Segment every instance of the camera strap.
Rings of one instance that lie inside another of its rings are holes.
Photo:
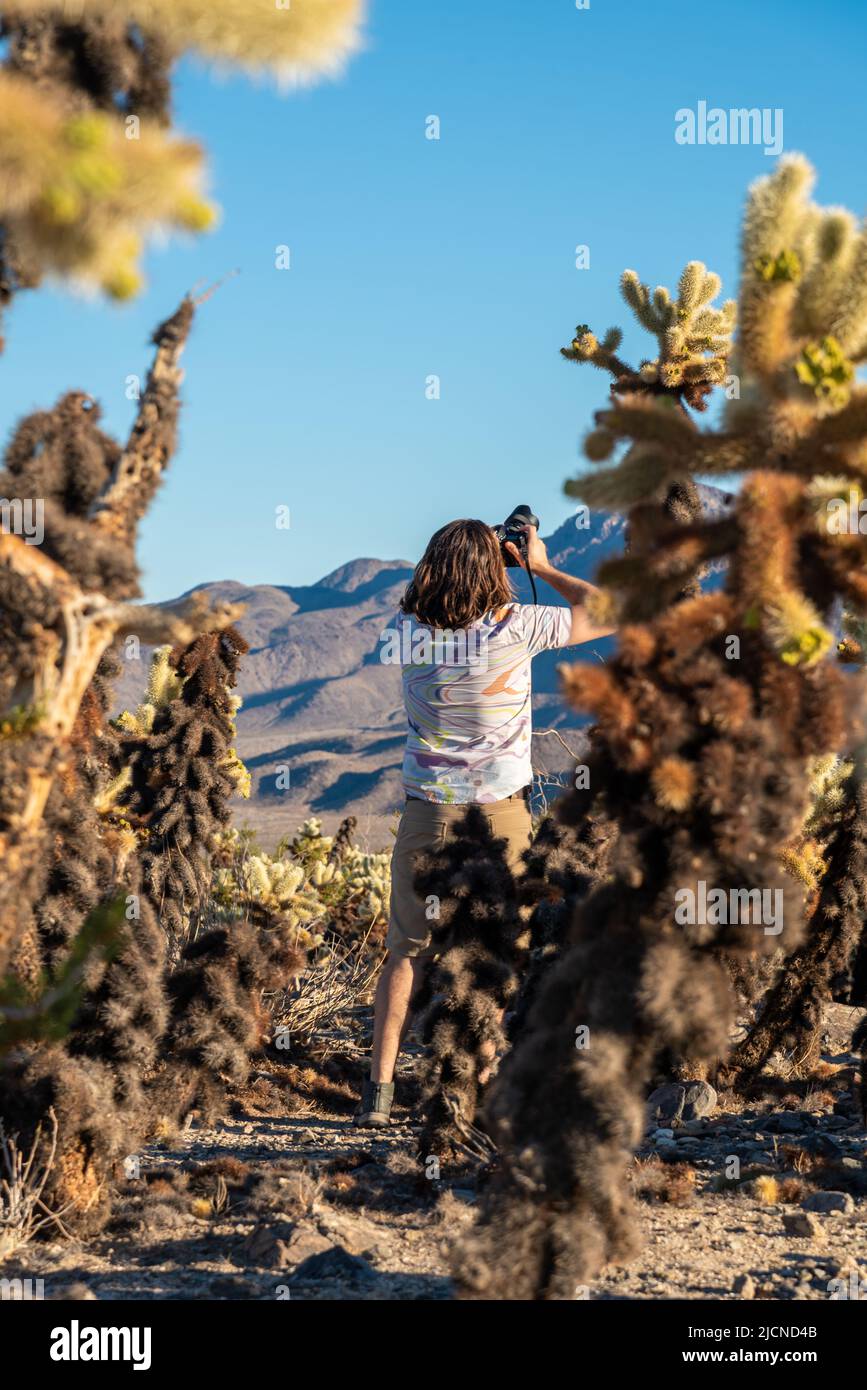
[[[537,592],[536,588],[535,579],[531,568],[528,561],[526,567],[526,571],[530,580],[533,597],[534,606],[538,604]]]

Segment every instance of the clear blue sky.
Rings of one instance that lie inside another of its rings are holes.
[[[356,555],[415,559],[432,530],[457,514],[498,520],[517,502],[530,501],[549,531],[570,513],[561,482],[579,466],[578,442],[606,388],[601,375],[558,358],[578,321],[600,330],[625,319],[616,280],[627,265],[654,283],[673,283],[686,259],[703,258],[734,292],[739,215],[745,187],[774,164],[755,146],[681,146],[674,141],[674,112],[705,99],[710,106],[783,108],[785,149],[804,151],[819,169],[818,199],[864,212],[867,8],[861,0],[730,0],[715,8],[689,7],[671,0],[595,0],[583,11],[570,0],[371,0],[367,46],[338,81],[282,96],[269,82],[217,76],[196,62],[180,65],[176,93],[177,125],[211,151],[211,190],[224,212],[216,234],[149,250],[147,291],[123,309],[50,289],[20,296],[7,324],[0,429],[74,385],[98,396],[112,431],[125,433],[134,408],[124,395],[125,377],[147,365],[147,334],[190,286],[241,270],[201,311],[187,353],[181,445],[162,493],[144,526],[140,551],[147,597],[165,599],[212,578],[290,585],[312,581]],[[441,140],[425,140],[425,118],[435,113],[441,120]],[[651,344],[630,329],[625,348],[640,357]],[[291,270],[273,267],[278,244],[291,246]],[[574,247],[590,246],[590,270],[575,270]],[[441,400],[425,399],[427,375],[441,377]],[[291,530],[275,528],[275,507],[291,508]]]

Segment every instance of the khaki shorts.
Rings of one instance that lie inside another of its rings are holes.
[[[417,896],[413,887],[416,859],[421,851],[436,851],[442,847],[452,827],[469,809],[465,804],[442,804],[408,797],[400,822],[392,857],[390,913],[386,944],[388,950],[399,956],[408,957],[431,956],[431,934],[424,901]],[[492,834],[507,841],[506,859],[511,869],[520,867],[522,853],[531,842],[531,816],[524,792],[519,792],[503,801],[477,804],[490,821]]]

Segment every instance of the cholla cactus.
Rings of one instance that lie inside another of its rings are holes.
[[[694,449],[696,430],[683,406],[704,410],[709,392],[723,381],[735,318],[735,303],[729,300],[719,311],[708,304],[719,292],[720,280],[699,262],[691,262],[681,276],[678,298],[673,301],[665,287],[658,287],[652,294],[631,270],[623,273],[621,291],[641,323],[659,338],[660,356],[634,370],[615,354],[620,342],[619,330],[610,330],[600,344],[585,326],[580,326],[570,348],[560,350],[569,361],[590,362],[612,375],[612,404],[595,415],[595,428],[585,437],[585,452],[592,462],[608,461],[625,439],[633,441],[628,454],[619,464],[566,485],[567,492],[595,506],[631,507],[642,500],[664,495],[672,484],[685,482],[684,455]]]
[[[541,823],[526,858],[526,867],[518,886],[518,901],[531,909],[526,946],[526,959],[519,962],[520,990],[511,1013],[508,1033],[514,1042],[526,1025],[530,1009],[549,973],[568,944],[569,932],[579,902],[608,876],[611,856],[616,839],[616,825],[605,815],[583,816],[576,822],[570,821],[571,803],[566,800],[555,815],[549,815]]]
[[[245,920],[213,928],[186,946],[180,963],[169,978],[167,988],[171,1012],[163,1046],[163,1067],[152,1088],[159,1108],[171,1121],[197,1104],[211,1118],[224,1106],[226,1081],[242,1083],[249,1073],[251,1056],[266,1044],[271,1032],[270,1019],[262,1003],[262,991],[287,988],[304,967],[305,947],[297,929],[285,919],[248,903]]]
[[[740,332],[733,367],[741,379],[741,400],[730,402],[729,415],[732,421],[761,408],[761,392],[772,386],[779,389],[778,413],[795,427],[806,418],[799,407],[833,413],[845,405],[851,394],[852,368],[867,357],[867,233],[845,209],[816,207],[808,199],[816,175],[804,157],[793,155],[781,161],[775,176],[758,181],[752,188],[742,230],[742,278],[739,305]]]
[[[0,723],[6,710],[24,704],[42,709],[41,718],[0,741],[0,972],[9,957],[11,944],[30,924],[32,907],[45,889],[44,871],[59,841],[41,818],[46,796],[63,764],[56,746],[69,739],[87,707],[106,703],[104,692],[84,695],[115,635],[130,621],[133,610],[124,603],[139,592],[133,545],[138,521],[157,490],[174,448],[178,413],[179,359],[192,322],[195,307],[187,300],[155,333],[156,354],[133,427],[124,448],[101,430],[99,406],[81,393],[68,393],[51,411],[37,411],[20,421],[5,452],[0,477],[0,496],[42,499],[44,535],[40,546],[31,546],[15,534],[0,535],[4,559],[0,574]],[[133,630],[170,632],[179,623],[177,612],[134,609]],[[61,812],[66,797],[59,789]]]
[[[171,64],[179,52],[193,48],[213,59],[268,69],[289,80],[311,78],[336,69],[357,44],[362,0],[293,0],[293,4],[246,7],[203,0],[68,0],[49,5],[42,0],[20,0],[4,8],[0,33],[7,43],[4,72],[0,74],[0,216],[3,226],[3,302],[14,290],[35,285],[47,273],[97,286],[116,300],[136,295],[141,283],[139,264],[144,238],[168,228],[199,233],[213,224],[215,211],[202,195],[203,163],[199,146],[168,133]]]
[[[184,680],[171,661],[172,647],[166,644],[154,650],[149,671],[145,698],[134,713],[123,711],[116,720],[116,727],[125,734],[141,738],[151,734],[157,713],[179,697]]]
[[[783,851],[783,863],[804,885],[808,920],[805,941],[789,954],[779,953],[771,977],[758,980],[765,985],[757,1017],[730,1058],[729,1077],[740,1084],[755,1077],[776,1055],[796,1074],[809,1072],[819,1058],[825,1005],[835,997],[857,1005],[867,1000],[867,981],[860,961],[867,956],[867,800],[862,749],[852,761],[832,755],[816,760],[811,769],[810,804],[801,829]],[[748,992],[755,1001],[760,994],[755,981]]]
[[[416,890],[423,899],[436,898],[437,914],[431,918],[432,944],[437,953],[417,1004],[422,1016],[422,1038],[431,1047],[422,1079],[422,1105],[425,1123],[420,1142],[420,1155],[454,1158],[461,1129],[473,1123],[485,1075],[492,1072],[498,1050],[504,1045],[503,1014],[518,991],[519,939],[524,928],[518,909],[516,880],[505,861],[505,840],[494,838],[490,823],[478,807],[470,807],[439,850],[420,856],[415,879]]]
[[[233,828],[223,832],[215,839],[213,897],[218,919],[225,922],[243,912],[245,902],[252,902],[283,917],[295,927],[299,941],[307,950],[319,948],[327,935],[374,937],[387,920],[390,896],[390,855],[366,853],[350,841],[351,826],[342,827],[335,839],[322,835],[319,821],[311,817],[290,841],[282,841],[273,856],[259,850],[245,833]]]
[[[746,219],[735,362],[742,393],[720,428],[700,430],[685,406],[703,403],[705,378],[696,401],[680,382],[649,381],[642,394],[635,372],[622,392],[623,363],[598,359],[614,376],[615,401],[596,426],[625,451],[608,470],[573,483],[574,495],[630,508],[631,554],[602,567],[600,580],[612,590],[621,625],[618,655],[604,667],[571,667],[563,682],[570,700],[597,719],[588,788],[571,796],[573,820],[603,804],[618,826],[609,875],[578,906],[568,947],[540,992],[524,1031],[493,1086],[486,1112],[501,1158],[477,1225],[456,1254],[456,1275],[469,1297],[571,1298],[605,1260],[623,1260],[636,1246],[636,1232],[622,1178],[644,1123],[643,1097],[657,1057],[667,1052],[711,1063],[725,1052],[735,1005],[724,955],[795,948],[803,929],[804,891],[781,866],[781,851],[796,832],[812,759],[846,751],[852,736],[841,669],[829,653],[831,612],[840,601],[862,613],[867,605],[867,538],[817,525],[811,481],[817,471],[858,481],[867,475],[867,388],[853,383],[846,403],[804,382],[797,369],[806,345],[833,334],[850,361],[861,360],[867,305],[867,261],[854,246],[830,323],[815,311],[816,259],[823,261],[814,234],[825,216],[807,203],[803,160],[788,160],[751,191]],[[671,484],[706,473],[750,470],[730,515],[674,522],[661,505]],[[730,896],[759,887],[771,895],[782,938],[740,910],[676,916],[677,903],[697,903],[701,884]],[[702,565],[726,557],[729,563],[722,591],[677,598]]]
[[[357,908],[361,921],[366,922],[387,921],[389,913],[391,889],[391,859],[388,853],[368,854],[355,849],[345,857],[341,870],[340,877],[347,893],[358,898]]]
[[[148,698],[136,716],[118,719],[121,761],[128,773],[126,785],[118,786],[116,809],[142,830],[141,860],[148,892],[159,909],[165,929],[176,946],[204,907],[204,893],[210,878],[210,858],[215,834],[230,820],[229,801],[238,788],[238,763],[233,747],[237,701],[232,692],[241,655],[248,647],[235,629],[204,635],[184,650],[155,653]]]
[[[821,901],[819,890],[828,869],[834,843],[850,816],[854,763],[833,754],[812,759],[808,767],[808,797],[798,829],[781,851],[781,862],[802,887],[805,913],[808,921],[807,944],[789,956],[781,949],[770,957],[732,957],[727,961],[733,981],[745,1005],[763,1016],[735,1051],[732,1061],[732,1083],[742,1082],[748,1074],[755,1074],[787,1038],[791,1054],[801,1059],[801,1065],[809,1065],[815,1060],[819,1027],[831,977],[825,969],[827,942],[818,950],[821,963],[815,980],[804,966],[804,956],[810,956],[814,946],[813,931]],[[798,989],[814,992],[809,1007],[791,1007],[793,994],[782,1008],[773,1007],[766,1017],[766,1003],[783,982],[783,977],[793,971],[799,982]],[[752,1068],[746,1060],[749,1055],[755,1059]],[[756,1032],[764,1034],[760,1043]]]
[[[66,24],[84,23],[117,44],[135,31],[158,36],[168,52],[176,54],[193,49],[209,60],[272,72],[285,81],[305,81],[336,71],[359,46],[364,0],[293,0],[289,3],[240,8],[230,0],[60,0],[49,8],[43,0],[16,0],[4,9],[17,18],[39,18],[47,11],[61,16]]]
[[[84,914],[121,894],[127,910],[111,960],[86,958],[78,1011],[63,1043],[24,1045],[2,1057],[0,1111],[8,1131],[32,1139],[49,1107],[57,1115],[57,1158],[45,1198],[81,1229],[102,1219],[116,1159],[152,1134],[157,1112],[176,1117],[211,1085],[217,1068],[239,1077],[258,1039],[261,989],[282,986],[301,966],[290,926],[253,910],[235,930],[206,933],[166,981],[166,931],[184,927],[197,903],[210,836],[227,818],[226,801],[245,781],[233,748],[236,701],[227,688],[244,643],[228,629],[238,610],[210,612],[196,597],[183,606],[137,607],[136,533],[175,450],[181,354],[196,308],[189,296],[154,335],[155,355],[131,433],[123,447],[99,429],[99,408],[78,391],[21,421],[3,458],[2,496],[44,503],[44,540],[33,546],[5,526],[0,536],[0,975],[13,963],[19,982],[35,989],[45,968],[64,968],[81,942],[73,938]],[[296,0],[285,12],[206,3],[21,2],[3,6],[0,87],[0,308],[49,271],[98,284],[118,299],[135,292],[140,238],[156,224],[200,230],[213,216],[199,194],[200,153],[169,134],[169,64],[182,47],[298,73],[324,71],[354,44],[358,0]],[[132,763],[129,777],[119,768],[115,733],[105,728],[111,643],[132,632],[147,644],[171,640],[178,686],[151,692],[150,708],[116,732]],[[146,743],[150,765],[135,757]]]
[[[310,817],[304,822],[291,841],[281,843],[280,849],[287,847],[294,857],[310,867],[319,862],[326,862],[331,854],[334,845],[333,838],[323,835],[320,820],[316,817]]]
[[[193,143],[168,136],[157,126],[146,122],[135,141],[127,138],[122,122],[102,112],[74,111],[22,78],[0,73],[0,216],[10,243],[26,261],[31,279],[50,273],[94,284],[116,301],[135,296],[142,284],[138,266],[144,238],[156,228],[167,227],[189,231],[204,231],[214,222],[215,211],[200,193],[203,175],[201,150]]]
[[[282,859],[273,859],[263,853],[250,856],[241,870],[241,884],[242,894],[268,911],[279,916],[294,929],[297,941],[307,949],[321,945],[323,933],[310,930],[311,924],[322,922],[323,902],[315,890],[313,877],[308,881],[304,865]]]
[[[348,816],[341,822],[336,835],[333,840],[329,855],[329,861],[338,864],[342,863],[347,855],[351,853],[353,847],[352,838],[357,828],[357,820],[355,816]]]
[[[823,849],[823,862],[805,942],[781,962],[776,978],[762,1001],[760,1016],[731,1056],[730,1071],[734,1078],[753,1078],[776,1053],[787,1055],[792,1072],[809,1071],[820,1056],[824,1006],[837,994],[848,996],[859,950],[863,950],[867,912],[867,788],[860,773],[857,777],[851,768],[841,786],[842,805],[837,813],[834,833]],[[865,980],[851,1002],[863,1003]]]
[[[641,325],[658,339],[659,356],[642,362],[636,372],[616,355],[622,339],[620,329],[610,329],[600,343],[586,325],[579,325],[571,346],[560,351],[567,360],[590,363],[613,374],[612,392],[623,397],[637,392],[642,397],[653,391],[702,410],[710,390],[722,383],[736,315],[736,302],[729,300],[718,310],[711,305],[721,289],[721,279],[696,260],[685,267],[680,279],[677,298],[672,300],[669,290],[660,286],[652,292],[633,270],[625,270],[621,278],[621,293]],[[616,415],[610,422],[615,430],[609,429],[604,413],[597,417],[597,429],[584,441],[588,457],[596,461],[609,457],[616,443]],[[643,422],[652,442],[666,443],[661,423],[654,435],[655,417],[650,416]]]
[[[791,873],[803,883],[808,895],[814,895],[827,869],[827,855],[830,843],[837,831],[851,792],[854,763],[833,753],[812,760],[809,769],[808,803],[802,825],[793,840],[783,848],[782,860]]]

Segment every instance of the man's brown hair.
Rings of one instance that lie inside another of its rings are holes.
[[[403,612],[415,615],[419,621],[435,629],[461,629],[480,618],[489,610],[514,601],[499,543],[491,527],[481,521],[462,519],[449,522],[432,536],[408,586],[400,605]]]

